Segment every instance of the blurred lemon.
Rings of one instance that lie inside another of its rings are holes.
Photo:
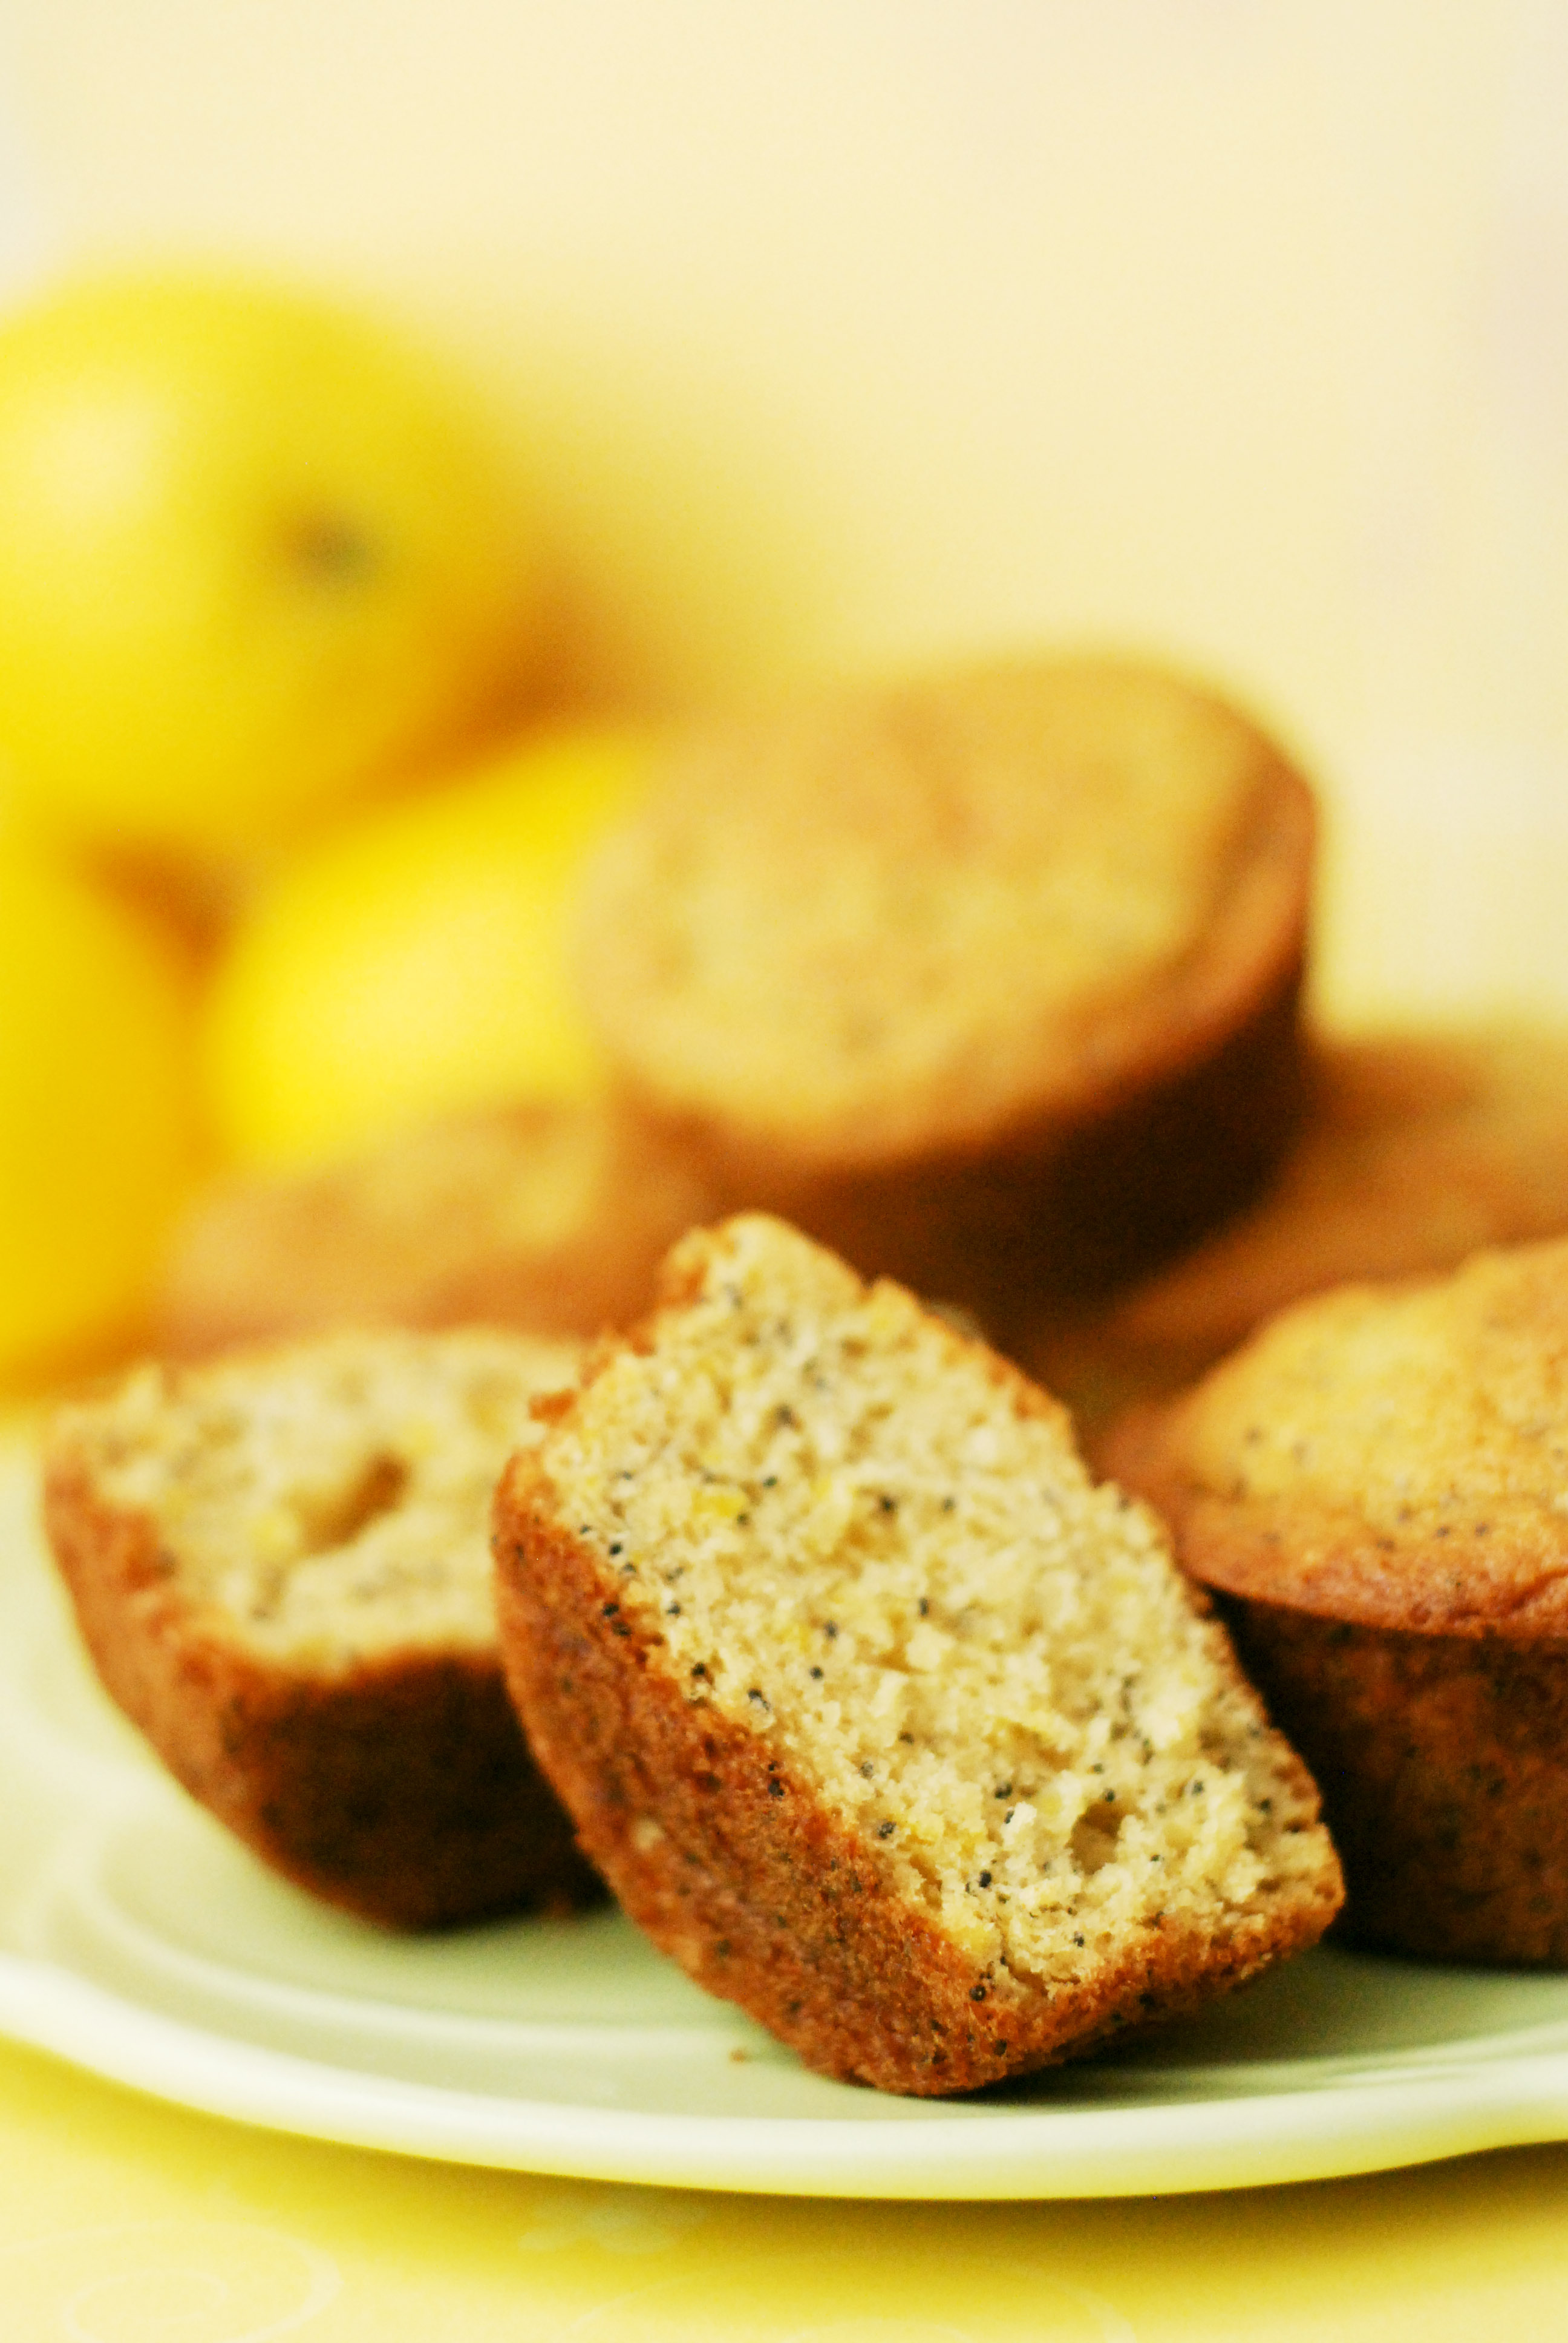
[[[443,1110],[517,1098],[584,1096],[600,1081],[599,1067],[568,985],[567,934],[574,883],[592,846],[638,793],[656,751],[649,737],[624,730],[578,727],[533,739],[428,796],[347,822],[279,873],[239,922],[215,974],[206,1038],[210,1103],[219,1136],[238,1159],[274,1164],[324,1159],[387,1130]]]
[[[0,829],[0,1377],[66,1354],[121,1328],[137,1307],[166,1223],[190,1172],[194,1077],[191,988],[186,972],[161,932],[8,829]]]
[[[517,688],[542,591],[537,536],[484,433],[437,368],[368,322],[301,293],[227,278],[140,277],[80,283],[0,327],[0,752],[6,785],[65,834],[122,851],[232,855],[274,840],[408,768],[454,753]]]

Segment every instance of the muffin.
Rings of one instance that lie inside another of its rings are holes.
[[[1015,661],[789,709],[674,754],[648,802],[605,847],[584,891],[579,957],[585,998],[630,1104],[646,1127],[681,1148],[723,1207],[763,1205],[837,1247],[866,1272],[888,1272],[1003,1329],[1032,1296],[1093,1291],[1161,1257],[1251,1194],[1292,1134],[1302,1096],[1297,1010],[1312,862],[1313,808],[1306,786],[1270,739],[1221,700],[1152,668],[1089,657]]]
[[[1320,1935],[1338,1906],[1340,1877],[1310,1781],[1239,1673],[1224,1633],[1183,1583],[1153,1516],[1085,1473],[1060,1407],[890,1281],[866,1287],[843,1262],[773,1218],[749,1214],[688,1238],[670,1257],[662,1307],[636,1335],[599,1352],[580,1391],[539,1403],[547,1436],[510,1463],[496,1498],[498,1612],[506,1669],[534,1749],[625,1909],[702,1986],[738,2003],[824,2073],[909,2094],[963,2091],[1072,2055],[1218,1993]]]
[[[1184,1256],[1087,1314],[1050,1313],[1020,1342],[1020,1358],[1094,1431],[1131,1400],[1166,1395],[1197,1378],[1281,1307],[1345,1282],[1449,1271],[1483,1246],[1540,1240],[1568,1232],[1568,1033],[1548,1026],[1507,1026],[1460,1033],[1412,1032],[1325,1041],[1316,1049],[1308,1111],[1298,1140],[1258,1202]]]
[[[529,1756],[508,1699],[498,1662],[487,1541],[490,1493],[508,1453],[535,1435],[529,1398],[575,1377],[577,1347],[473,1330],[440,1335],[343,1335],[186,1369],[142,1366],[110,1393],[61,1412],[45,1456],[45,1522],[102,1682],[186,1788],[276,1870],[327,1902],[392,1927],[432,1927],[529,1905],[559,1906],[597,1892],[566,1818]]]
[[[708,1199],[691,1171],[600,1105],[537,1102],[449,1117],[398,1133],[350,1160],[313,1172],[235,1180],[197,1199],[174,1233],[156,1305],[156,1342],[173,1355],[200,1354],[246,1342],[339,1328],[510,1325],[545,1335],[595,1333],[647,1308],[659,1259],[680,1232],[704,1217]]]
[[[1184,1567],[1223,1597],[1245,1664],[1318,1778],[1348,1883],[1344,1930],[1359,1942],[1451,1959],[1562,1966],[1568,1958],[1568,1242],[1482,1253],[1446,1280],[1342,1289],[1286,1312],[1183,1398],[1129,1414],[1105,1442],[1106,1463],[1165,1513]]]

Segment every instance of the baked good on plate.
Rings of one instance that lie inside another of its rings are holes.
[[[1319,1936],[1339,1904],[1340,1877],[1310,1780],[1240,1675],[1224,1633],[1181,1580],[1153,1516],[1083,1470],[1063,1411],[999,1359],[886,1281],[866,1287],[841,1262],[775,1219],[749,1214],[683,1241],[667,1264],[664,1305],[629,1339],[599,1351],[578,1393],[543,1403],[548,1435],[510,1463],[496,1498],[498,1613],[508,1675],[536,1751],[625,1909],[701,1984],[741,2005],[822,2071],[900,2092],[949,2094],[1030,2070],[1211,1996]]]
[[[647,1307],[658,1262],[675,1238],[704,1215],[707,1199],[692,1171],[601,1105],[533,1102],[448,1117],[397,1133],[348,1161],[314,1172],[236,1179],[199,1198],[174,1233],[156,1307],[158,1345],[178,1355],[200,1354],[237,1343],[337,1327],[509,1325],[548,1334],[595,1332]]]
[[[1292,1131],[1301,1093],[1297,1011],[1312,862],[1313,808],[1306,787],[1276,745],[1233,708],[1167,673],[1126,660],[1085,657],[1017,660],[789,708],[673,753],[650,798],[604,849],[584,890],[580,958],[585,997],[628,1096],[648,1127],[680,1141],[724,1207],[765,1205],[835,1245],[866,1272],[887,1271],[1002,1328],[1032,1294],[1093,1290],[1160,1257],[1253,1192]]]
[[[1048,1316],[1019,1349],[1025,1363],[1092,1426],[1131,1400],[1175,1392],[1239,1344],[1262,1320],[1294,1301],[1347,1281],[1449,1271],[1483,1246],[1545,1239],[1568,1231],[1568,1031],[1521,1024],[1459,1031],[1398,1032],[1322,1041],[1315,1051],[1309,1103],[1300,1137],[1258,1201],[1186,1254],[1089,1314]]]
[[[1342,1289],[1286,1312],[1186,1396],[1126,1416],[1106,1442],[1107,1463],[1166,1514],[1185,1568],[1224,1595],[1242,1656],[1277,1718],[1312,1765],[1347,1875],[1346,1931],[1362,1942],[1456,1959],[1560,1966],[1568,1961],[1568,1242],[1483,1253],[1444,1280]]]
[[[45,1459],[45,1526],[103,1683],[189,1792],[287,1877],[348,1912],[399,1927],[428,1927],[534,1903],[555,1906],[595,1892],[566,1819],[528,1755],[508,1700],[498,1663],[487,1542],[490,1492],[508,1453],[535,1435],[529,1398],[576,1375],[577,1346],[476,1330],[437,1335],[341,1335],[184,1369],[143,1365],[109,1393],[61,1411]]]

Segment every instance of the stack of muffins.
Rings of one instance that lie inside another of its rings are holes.
[[[317,1855],[268,1844],[254,1815],[279,1805],[277,1746],[256,1757],[270,1795],[188,1755],[265,1745],[213,1723],[247,1645],[249,1717],[289,1715],[289,1677],[356,1693],[356,1733],[376,1735],[366,1688],[417,1677],[453,1686],[451,1613],[395,1594],[411,1577],[443,1585],[442,1524],[417,1507],[421,1431],[367,1406],[338,1443],[364,1515],[324,1503],[273,1396],[333,1330],[496,1324],[568,1341],[638,1322],[525,1419],[539,1353],[497,1367],[479,1413],[527,1456],[503,1476],[496,1521],[502,1618],[461,1623],[468,1676],[508,1680],[528,1734],[494,1776],[503,1804],[533,1762],[547,1864],[512,1868],[499,1901],[580,1895],[553,1796],[632,1916],[705,1984],[742,2002],[824,2069],[904,2090],[950,2090],[1029,2069],[1220,1989],[1322,1932],[1342,1895],[1310,1780],[1258,1707],[1204,1595],[1181,1580],[1155,1516],[1084,1475],[1063,1413],[999,1353],[1069,1401],[1092,1459],[1164,1516],[1189,1580],[1214,1590],[1255,1682],[1317,1779],[1349,1880],[1343,1926],[1362,1941],[1470,1960],[1568,1959],[1568,1773],[1556,1725],[1568,1684],[1568,1244],[1528,1242],[1568,1232],[1568,1040],[1544,1033],[1323,1041],[1302,1025],[1315,815],[1306,783],[1258,726],[1212,693],[1131,660],[1015,660],[795,707],[690,741],[601,857],[579,909],[581,990],[615,1074],[598,1106],[498,1114],[408,1137],[360,1165],[215,1198],[183,1233],[165,1291],[171,1353],[290,1336],[293,1347],[176,1370],[68,1416],[51,1465],[51,1528],[106,1682],[195,1788],[292,1875],[365,1913],[377,1893],[316,1858],[333,1838],[308,1798]],[[192,1413],[262,1459],[267,1504],[317,1528],[276,1540],[251,1488],[240,1559],[216,1552],[208,1467],[190,1449]],[[323,1604],[304,1644],[274,1629],[301,1569],[360,1604]],[[397,1571],[356,1577],[355,1552],[392,1521]],[[403,1847],[403,1919],[462,1917],[460,1893],[417,1907]]]

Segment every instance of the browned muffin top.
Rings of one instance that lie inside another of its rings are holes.
[[[874,1165],[940,1142],[984,1143],[1051,1111],[1072,1117],[1220,1029],[1299,951],[1312,840],[1311,801],[1271,743],[1227,705],[1155,669],[1107,658],[1008,664],[806,706],[693,747],[674,761],[651,801],[607,848],[588,890],[582,927],[587,995],[612,1053],[637,1094],[668,1113],[716,1120],[808,1163]]]
[[[399,1132],[347,1161],[302,1173],[240,1178],[200,1196],[174,1233],[156,1308],[160,1345],[183,1356],[249,1342],[338,1328],[515,1325],[538,1334],[594,1333],[647,1308],[658,1263],[670,1242],[703,1216],[708,1200],[694,1172],[599,1102],[533,1101],[444,1118]]]
[[[1344,1287],[1285,1312],[1178,1403],[1133,1413],[1113,1431],[1101,1452],[1107,1468],[1152,1499],[1173,1523],[1182,1563],[1203,1582],[1255,1599],[1380,1627],[1528,1639],[1568,1636],[1568,1241],[1480,1254],[1450,1278],[1411,1285]]]

